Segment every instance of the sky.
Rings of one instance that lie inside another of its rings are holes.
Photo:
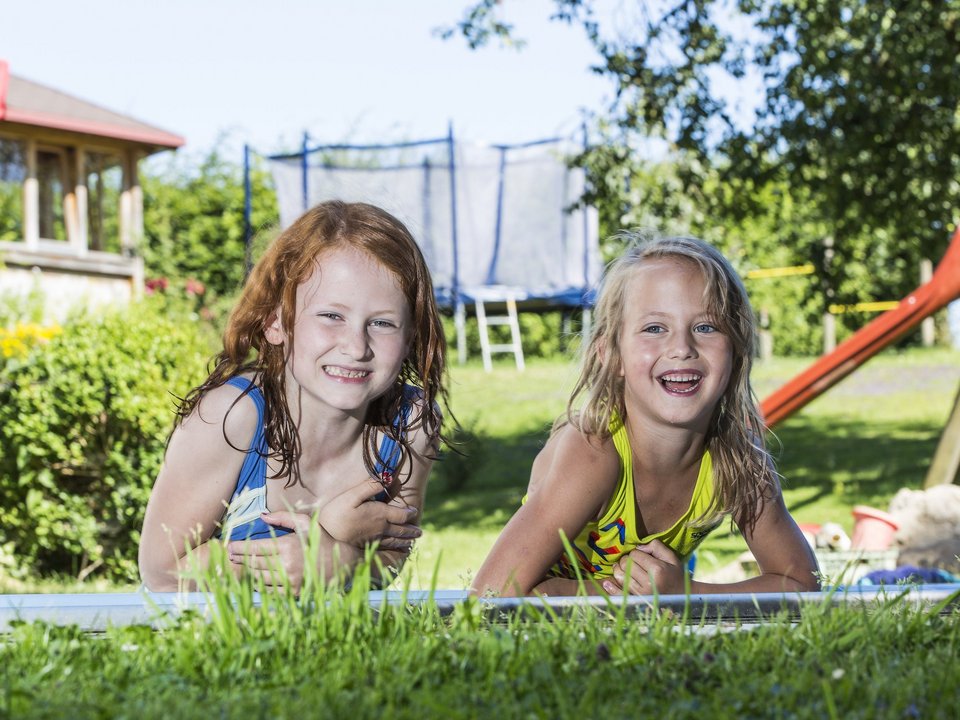
[[[495,45],[472,52],[461,38],[439,39],[434,28],[455,23],[464,14],[465,0],[90,0],[0,0],[0,58],[8,62],[11,73],[52,87],[183,136],[187,143],[182,151],[200,156],[219,144],[226,153],[240,153],[244,142],[264,154],[298,149],[305,131],[314,143],[380,143],[445,136],[450,122],[458,138],[477,142],[516,143],[576,132],[586,111],[601,109],[612,96],[613,85],[589,69],[598,59],[579,27],[548,20],[553,6],[549,0],[505,0],[506,16],[527,44],[520,52]]]

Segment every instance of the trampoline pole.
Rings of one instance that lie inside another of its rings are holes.
[[[244,194],[244,223],[243,227],[245,252],[245,278],[249,275],[252,269],[252,209],[250,169],[250,146],[244,143],[243,154]]]
[[[452,283],[451,294],[455,309],[457,334],[458,362],[463,365],[466,361],[465,311],[460,295],[459,262],[456,171],[454,131],[452,120],[448,123],[448,162],[450,182],[451,206],[452,277]]]
[[[308,172],[308,146],[309,138],[308,133],[304,130],[302,144],[302,156],[301,160],[302,178],[302,195],[303,213],[309,209],[309,195]]]

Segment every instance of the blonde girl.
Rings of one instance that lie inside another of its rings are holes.
[[[566,413],[533,463],[527,498],[502,532],[477,575],[472,591],[508,595],[574,595],[581,575],[588,593],[685,593],[808,590],[818,588],[815,559],[784,504],[774,466],[762,443],[763,424],[749,383],[756,326],[744,286],[728,261],[713,247],[699,239],[680,237],[647,240],[627,234],[632,246],[608,268],[598,294],[593,332],[583,354],[580,375]],[[741,530],[760,567],[761,575],[736,583],[710,584],[687,578],[687,558],[724,516],[730,516]],[[564,553],[564,538],[569,541],[573,553]]]

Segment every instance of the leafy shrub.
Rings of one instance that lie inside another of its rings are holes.
[[[64,574],[85,577],[94,572],[119,581],[136,578],[136,550],[146,502],[159,467],[173,417],[174,393],[182,394],[201,380],[212,347],[189,315],[165,298],[150,298],[125,310],[97,318],[85,317],[66,324],[47,344],[35,346],[25,360],[0,368],[0,507],[4,507],[4,520],[0,527],[0,547],[10,548],[17,565],[11,574],[44,576]]]

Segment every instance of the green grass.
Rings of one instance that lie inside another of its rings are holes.
[[[772,445],[783,477],[786,501],[798,522],[838,522],[852,534],[852,506],[863,504],[885,509],[898,488],[919,488],[960,385],[960,352],[914,349],[903,352],[890,351],[880,354],[794,416],[778,425]],[[486,374],[478,363],[452,367],[452,411],[469,431],[462,449],[468,458],[449,457],[439,462],[428,492],[423,535],[405,574],[415,587],[428,587],[434,570],[438,571],[438,587],[464,588],[481,563],[503,525],[517,507],[526,487],[530,464],[546,438],[553,419],[564,410],[569,390],[576,379],[573,362],[532,360],[522,374],[507,360],[495,364],[494,372]],[[742,538],[723,527],[706,540],[699,553],[699,571],[708,574],[731,562],[747,548]],[[775,359],[755,366],[754,385],[761,399],[809,365],[812,359]]]
[[[284,597],[265,596],[263,608],[252,606],[249,587],[210,590],[214,609],[208,618],[188,614],[159,632],[144,626],[114,628],[94,637],[73,628],[34,623],[17,626],[0,646],[0,718],[183,718],[238,717],[463,718],[744,717],[767,718],[953,718],[960,699],[960,686],[956,682],[956,654],[960,639],[960,610],[944,614],[892,600],[881,608],[809,606],[797,623],[778,615],[748,630],[729,625],[686,623],[679,617],[649,611],[635,618],[619,611],[582,608],[562,617],[542,617],[535,612],[490,623],[476,602],[464,604],[445,618],[432,606],[371,608],[361,586],[342,594],[317,588],[298,603]]]

